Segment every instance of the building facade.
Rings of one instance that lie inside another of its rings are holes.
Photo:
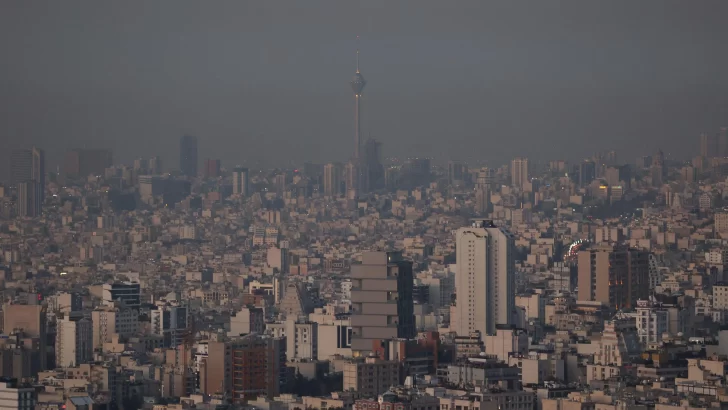
[[[180,140],[180,170],[184,176],[195,177],[198,175],[198,141],[196,137],[192,136],[183,136]]]
[[[514,239],[512,234],[506,230],[495,226],[488,220],[474,220],[470,226],[461,228],[456,232],[456,257],[457,269],[455,277],[456,286],[456,304],[455,308],[457,317],[455,330],[458,335],[465,336],[477,330],[483,335],[495,335],[496,325],[509,325],[514,323],[515,291]]]
[[[373,340],[396,338],[412,338],[416,334],[412,293],[413,289],[413,281],[412,262],[404,260],[400,252],[363,252],[361,264],[352,265],[351,270],[352,289],[351,296],[353,314],[351,318],[352,333],[351,348],[355,355],[362,355],[371,351]]]
[[[647,299],[649,295],[649,252],[620,246],[602,244],[595,247],[578,252],[578,301],[598,301],[615,309],[634,308],[638,299]]]

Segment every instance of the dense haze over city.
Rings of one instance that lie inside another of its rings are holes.
[[[27,1],[0,3],[0,410],[703,410],[728,408],[728,28],[726,1],[404,1]]]
[[[346,160],[351,154],[352,112],[348,83],[353,69],[357,35],[361,36],[362,68],[368,81],[362,108],[363,133],[382,140],[385,156],[432,156],[439,160],[489,161],[501,166],[507,158],[522,154],[542,161],[550,158],[579,159],[601,149],[645,155],[661,147],[669,157],[683,157],[695,147],[687,142],[702,132],[712,132],[724,124],[728,107],[728,57],[724,48],[728,32],[724,19],[728,6],[724,1],[496,2],[465,1],[454,5],[437,1],[390,2],[386,1],[340,2],[160,1],[78,2],[31,1],[5,2],[0,11],[0,138],[5,149],[20,148],[29,143],[45,147],[51,169],[68,148],[111,148],[116,159],[129,161],[144,153],[160,154],[167,163],[176,158],[173,148],[182,133],[200,137],[200,157],[220,158],[225,165],[287,166],[292,162]]]

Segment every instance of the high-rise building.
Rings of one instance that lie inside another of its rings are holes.
[[[221,161],[218,159],[207,159],[205,162],[204,171],[204,175],[206,179],[216,178],[220,176],[221,170]]]
[[[43,190],[41,184],[35,181],[26,181],[18,183],[17,188],[16,216],[20,217],[35,217],[40,215],[42,211],[42,204]]]
[[[341,164],[335,163],[329,163],[324,166],[324,182],[323,180],[324,188],[324,195],[329,196],[338,196],[341,192],[341,178],[342,168]]]
[[[84,178],[90,175],[100,175],[104,174],[105,170],[113,165],[113,159],[111,150],[99,149],[76,149],[67,153],[65,161],[65,172],[68,177],[75,178]]]
[[[16,186],[18,183],[31,180],[32,155],[31,150],[13,150],[10,155],[11,175],[11,183]]]
[[[650,168],[650,172],[653,186],[658,187],[662,186],[664,180],[667,174],[667,170],[664,153],[660,149],[657,154],[652,157],[652,163]]]
[[[625,188],[625,189],[629,189],[631,184],[631,169],[628,165],[608,167],[605,172],[605,177],[606,181],[609,186],[621,186]]]
[[[197,137],[185,135],[180,138],[180,170],[182,174],[191,177],[196,177],[198,173],[198,142]]]
[[[515,296],[515,247],[513,235],[503,228],[497,227],[489,220],[473,220],[471,226],[459,228],[456,232],[456,263],[457,268],[455,276],[456,298],[456,333],[461,336],[466,336],[475,331],[479,331],[483,335],[494,335],[496,330],[496,325],[510,325],[514,323]]]
[[[458,162],[450,161],[448,164],[448,182],[451,186],[457,183],[462,183],[467,182],[468,169],[467,165]]]
[[[14,150],[11,154],[11,173],[12,181],[17,190],[16,215],[22,217],[34,217],[40,215],[45,197],[45,156],[43,150],[33,147],[32,149],[22,150]]]
[[[512,160],[511,165],[511,172],[512,186],[522,188],[526,185],[529,179],[529,172],[528,159],[526,158],[519,157]]]
[[[625,247],[602,244],[592,248],[580,251],[578,255],[578,299],[585,301],[597,301],[616,309],[626,309],[635,308],[638,299],[648,300],[649,294],[649,252]]]
[[[378,141],[370,137],[365,144],[364,149],[364,156],[365,154],[364,162],[366,166],[366,170],[368,174],[366,178],[368,182],[368,190],[383,189],[385,184],[384,177],[384,168],[382,164],[381,149],[382,144]]]
[[[204,394],[220,394],[227,393],[235,404],[243,403],[259,396],[274,397],[280,393],[281,386],[286,380],[286,343],[285,338],[276,338],[252,334],[221,342],[209,342],[207,358],[201,367],[200,382],[200,388]]]
[[[45,188],[45,156],[43,150],[35,147],[30,149],[14,150],[11,154],[11,171],[12,183],[16,185],[21,182],[35,181]]]
[[[708,133],[701,133],[700,136],[700,156],[706,158],[713,157],[715,153],[712,144],[713,142]]]
[[[581,188],[588,185],[596,178],[596,165],[594,161],[590,160],[583,160],[578,166],[577,174],[578,174],[578,184]]]
[[[238,195],[242,197],[247,197],[249,193],[249,172],[247,168],[240,167],[236,167],[233,171],[232,175],[233,185],[233,194]]]
[[[55,351],[56,353],[56,365],[61,368],[74,367],[92,360],[93,332],[92,325],[90,320],[81,316],[76,318],[67,315],[57,322],[57,327]]]
[[[493,183],[493,170],[489,168],[482,168],[478,173],[476,178],[475,195],[475,212],[482,216],[489,212],[491,203],[491,190]]]
[[[718,156],[722,158],[728,157],[728,127],[721,127],[717,137],[717,146]]]
[[[351,349],[355,355],[364,355],[372,350],[372,340],[396,338],[413,338],[416,332],[414,315],[412,262],[404,260],[400,252],[363,252],[362,263],[351,265],[351,276],[352,284],[351,297],[353,314],[351,319],[352,333]]]

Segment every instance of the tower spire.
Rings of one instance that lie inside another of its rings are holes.
[[[366,82],[360,72],[359,65],[359,48],[358,46],[359,36],[357,36],[357,65],[354,77],[350,83],[353,93],[354,91],[355,105],[355,138],[354,157],[357,161],[360,160],[360,146],[361,148],[360,135],[361,130],[360,123],[360,99],[363,89],[366,84]]]
[[[357,39],[356,58],[356,73],[360,73],[359,66],[359,36],[357,35]]]

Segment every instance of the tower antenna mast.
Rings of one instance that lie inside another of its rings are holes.
[[[356,73],[360,73],[359,64],[359,37],[357,34],[356,41],[357,44],[356,49]]]

